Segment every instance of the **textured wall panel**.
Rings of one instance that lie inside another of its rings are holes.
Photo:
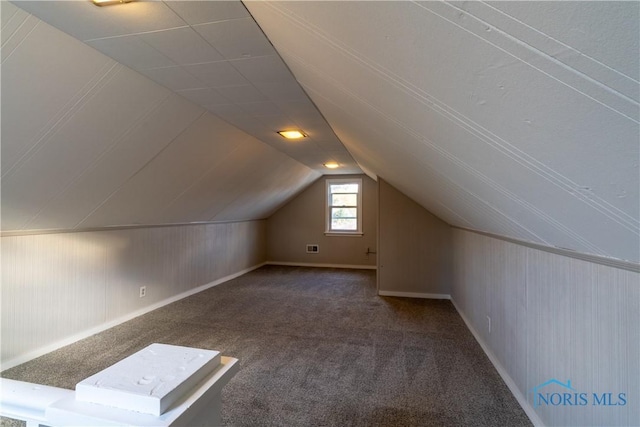
[[[454,261],[453,300],[532,406],[533,387],[553,378],[565,383],[568,379],[577,392],[588,393],[589,404],[584,406],[539,406],[535,412],[546,425],[640,425],[640,419],[640,338],[640,277],[638,273],[545,252],[471,232],[454,229]],[[592,393],[627,393],[628,405],[604,407],[592,404]],[[489,334],[487,315],[491,317],[491,330]],[[549,392],[563,392],[567,390],[550,388]]]
[[[106,288],[104,273],[105,247],[94,233],[82,233],[82,235],[45,235],[2,238],[2,357],[3,361],[64,338],[79,330],[90,329],[105,321],[106,302],[104,297]]]
[[[379,189],[378,284],[379,291],[431,294],[450,294],[451,256],[451,227],[400,192],[380,177],[378,181]]]
[[[2,237],[2,361],[6,362],[119,318],[182,293],[264,262],[266,258],[266,225],[264,221],[193,225],[86,232]],[[148,296],[139,299],[139,286],[146,286]]]

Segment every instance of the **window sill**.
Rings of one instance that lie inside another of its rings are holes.
[[[360,232],[348,232],[326,231],[328,232],[324,232],[325,236],[334,237],[362,237],[364,233]]]

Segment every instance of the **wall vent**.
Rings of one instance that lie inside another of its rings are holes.
[[[315,244],[307,244],[306,247],[306,252],[309,253],[319,253],[319,245]]]

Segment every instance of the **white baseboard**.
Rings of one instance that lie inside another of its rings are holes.
[[[544,426],[544,424],[538,415],[522,393],[501,363],[472,325],[471,323],[457,305],[453,299],[450,300],[470,331],[475,338],[498,372],[501,377],[508,387],[534,426]]]
[[[371,269],[376,270],[378,266],[366,265],[361,265],[339,264],[334,264],[312,263],[286,262],[267,261],[265,264],[270,265],[290,266],[307,267],[330,268],[358,269]]]
[[[159,308],[226,282],[261,267],[267,263],[261,263],[256,265],[224,277],[190,290],[166,299],[123,316],[78,333],[53,343],[29,352],[23,355],[14,358],[2,363],[0,369],[3,371],[31,360],[83,339],[91,336]]]
[[[423,293],[403,292],[389,291],[379,290],[377,295],[384,296],[405,297],[412,298],[435,299],[447,299],[447,300],[451,299],[450,294],[439,294]]]

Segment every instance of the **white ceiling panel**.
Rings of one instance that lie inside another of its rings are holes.
[[[262,82],[254,82],[255,87],[270,99],[276,101],[276,100],[287,101],[303,101],[308,99],[306,94],[297,82],[293,81],[288,81],[286,82],[272,82],[268,83]]]
[[[28,224],[27,228],[44,229],[70,229],[80,225],[84,219],[95,210],[157,155],[204,112],[201,108],[174,94],[170,94],[157,108],[152,109],[140,120],[109,150],[102,155],[89,167],[62,193],[41,210],[39,215]],[[175,221],[184,222],[185,218],[178,217]],[[189,211],[183,208],[182,214]]]
[[[219,87],[218,91],[233,103],[239,104],[244,103],[269,101],[267,97],[253,85],[238,85],[234,86],[227,86]]]
[[[224,61],[219,62],[205,63],[186,66],[183,68],[197,78],[206,86],[203,87],[217,87],[233,85],[245,85],[249,83],[232,65]]]
[[[275,168],[274,164],[266,160],[273,150],[269,147],[264,145],[254,145],[253,140],[248,140],[246,146],[241,148],[245,154],[238,161],[239,168],[231,174],[231,181],[232,185],[228,187],[219,188],[215,203],[213,203],[200,213],[201,218],[206,221],[217,220],[216,215],[223,211],[232,203],[246,191],[251,191],[252,186],[256,183],[253,179],[256,169],[263,168],[265,163],[271,163]],[[244,172],[239,173],[240,170]]]
[[[208,23],[194,26],[194,29],[199,33],[227,59],[235,59],[275,54],[274,49],[257,26],[251,16],[246,18],[237,19],[226,21]]]
[[[317,111],[297,111],[288,109],[290,116],[294,117],[297,123],[301,124],[306,130],[307,126],[310,129],[316,129],[320,128],[325,121],[324,117]],[[278,103],[283,109],[288,107],[282,107],[282,103]],[[335,134],[333,137],[335,138]]]
[[[289,81],[289,71],[278,55],[263,56],[231,61],[234,67],[249,81],[257,83],[285,83]]]
[[[211,88],[201,88],[199,89],[191,89],[187,90],[177,91],[176,92],[181,95],[195,103],[204,106],[208,105],[229,104],[231,101],[223,96],[220,92],[215,89]]]
[[[238,1],[217,1],[213,2],[195,1],[166,1],[165,3],[185,21],[190,25],[203,24],[201,23],[216,22],[241,18],[246,18],[250,16],[248,12],[242,3]]]
[[[152,68],[175,66],[175,62],[152,47],[143,40],[140,36],[133,35],[129,36],[115,37],[92,40],[86,43],[119,62],[128,66],[136,70]]]
[[[29,153],[20,166],[3,177],[2,182],[3,216],[2,221],[10,229],[25,229],[35,215],[40,213],[47,203],[79,178],[83,170],[122,138],[124,130],[128,129],[149,110],[156,107],[167,95],[164,90],[159,91],[157,85],[136,73],[119,72],[125,69],[120,65],[106,83],[93,91],[91,95],[84,99],[81,108],[77,108],[48,133],[37,149]],[[25,194],[25,188],[30,190]],[[4,206],[10,207],[5,211]]]
[[[208,169],[195,180],[190,186],[186,188],[161,210],[157,212],[156,221],[160,223],[169,223],[183,221],[199,222],[211,220],[204,213],[210,210],[216,210],[223,209],[228,198],[232,197],[236,190],[234,184],[237,179],[242,179],[244,168],[239,167],[246,158],[252,156],[250,145],[239,145],[227,153],[212,160]],[[184,211],[188,211],[188,217],[184,217]]]
[[[276,114],[280,112],[280,110],[278,106],[272,102],[266,101],[268,102],[243,103],[237,105],[249,114],[253,116],[269,115]]]
[[[83,41],[100,38],[153,31],[185,26],[184,20],[174,13],[165,3],[160,1],[138,2],[110,7],[96,7],[91,1],[16,1],[20,7],[52,25]]]
[[[295,118],[298,115],[313,115],[317,117],[318,113],[318,110],[312,101],[307,99],[302,101],[298,100],[274,100],[275,103],[286,113],[290,115]]]
[[[257,138],[267,131],[267,128],[263,124],[259,122],[252,116],[247,113],[237,114],[232,113],[224,119],[229,123],[239,128],[245,129],[245,132],[249,133]]]
[[[101,206],[82,223],[83,227],[92,227],[102,223],[111,218],[116,218],[118,223],[123,224],[141,223],[146,224],[152,223],[155,216],[201,176],[215,159],[226,155],[234,149],[239,131],[210,115],[204,115],[175,139],[172,143],[126,183]]]
[[[285,129],[295,129],[301,127],[295,121],[286,116],[279,114],[276,115],[263,115],[255,118],[263,125],[269,129],[275,132]]]
[[[206,85],[183,68],[178,66],[170,67],[147,69],[139,71],[156,82],[165,87],[175,91],[179,91],[206,87]]]
[[[336,136],[335,138],[331,139],[330,137],[329,139],[323,138],[316,138],[317,143],[322,147],[325,148],[329,149],[331,151],[339,151],[346,152],[346,150],[344,146]]]
[[[251,218],[261,213],[266,212],[270,215],[276,211],[282,204],[293,196],[290,183],[294,182],[299,183],[306,187],[318,177],[316,176],[309,176],[301,166],[278,161],[278,157],[283,155],[273,150],[269,157],[273,157],[271,163],[274,167],[257,169],[252,173],[253,184],[248,187],[246,191],[240,191],[235,199],[212,219],[222,221],[242,217]],[[275,207],[266,201],[276,201]]]
[[[2,64],[2,173],[4,177],[31,150],[38,146],[52,125],[66,116],[78,101],[87,94],[92,84],[96,83],[116,63],[80,43],[74,43],[71,37],[33,18],[35,22],[28,32],[17,31],[6,39],[3,38],[3,44],[15,43],[18,47]],[[70,45],[68,49],[60,50],[60,45]],[[56,80],[56,85],[51,85],[50,80]],[[2,2],[4,12],[6,2]],[[44,62],[46,67],[40,66]]]
[[[190,27],[178,28],[148,33],[139,36],[142,40],[179,65],[183,65],[204,62],[212,62],[224,59],[221,54],[217,51]]]
[[[252,200],[255,207],[257,200],[262,200],[259,196],[263,191],[265,184],[269,177],[279,166],[277,160],[281,154],[272,149],[261,149],[256,153],[251,155],[250,160],[246,163],[248,172],[244,176],[235,178],[234,187],[235,191],[227,193],[228,197],[224,206],[217,207],[208,211],[206,215],[211,215],[210,220],[229,220],[229,218],[242,218],[242,215],[247,215],[247,219],[251,217],[252,211],[251,207],[245,205],[245,201]],[[226,217],[226,213],[232,214]]]
[[[237,105],[235,104],[216,104],[212,105],[208,105],[207,108],[210,112],[223,119],[228,120],[229,118],[246,117],[248,118],[248,114]]]
[[[30,16],[28,13],[8,2],[0,2],[0,42],[2,46],[2,59],[4,60],[7,55],[7,51],[13,51],[15,48],[15,40],[22,40],[22,37],[16,37],[13,43],[8,44],[8,41],[14,33],[22,27]],[[31,30],[38,20],[33,20],[32,24],[28,26],[28,30]]]

